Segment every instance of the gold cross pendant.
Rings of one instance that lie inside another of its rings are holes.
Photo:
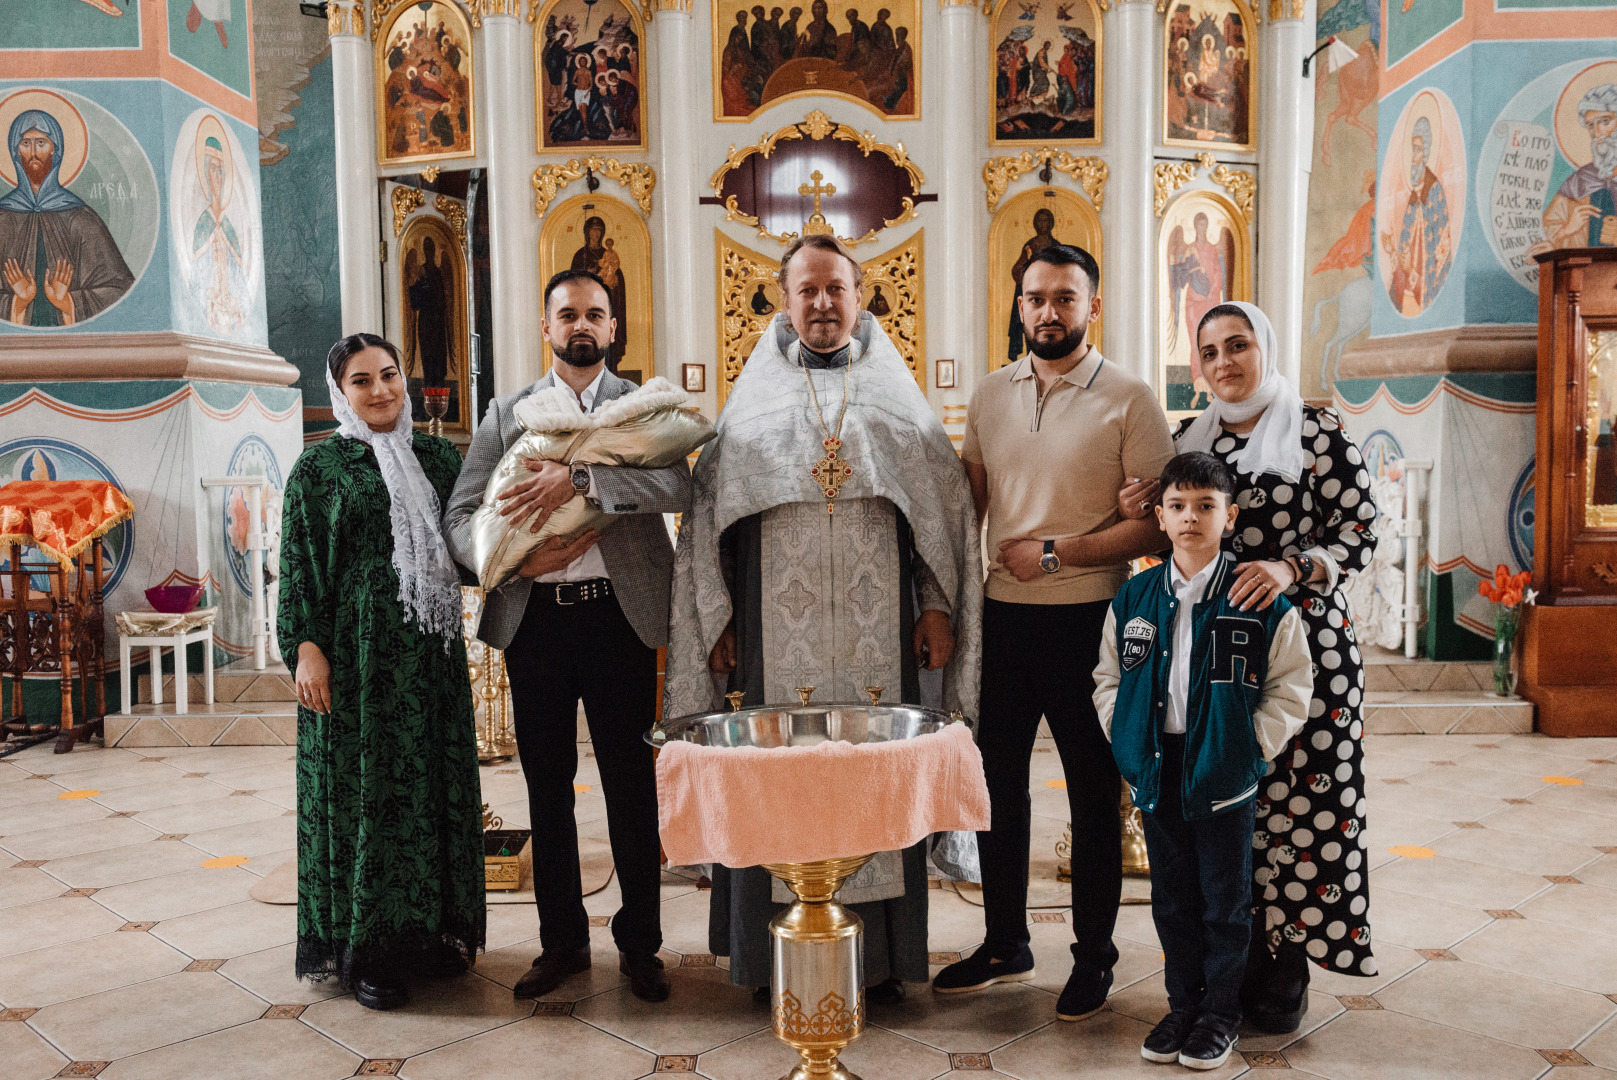
[[[853,475],[853,469],[837,456],[843,444],[839,438],[827,437],[822,443],[826,453],[811,470],[811,474],[817,482],[828,501],[827,506],[828,513],[834,513],[834,501],[837,497],[841,486]]]

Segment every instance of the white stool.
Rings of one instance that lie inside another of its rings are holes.
[[[138,646],[149,649],[152,704],[163,704],[161,653],[163,648],[171,648],[174,652],[176,681],[175,694],[176,715],[185,715],[189,708],[189,694],[186,647],[193,642],[204,642],[204,678],[205,702],[211,706],[214,702],[213,623],[218,611],[218,607],[207,607],[180,614],[145,611],[133,611],[116,614],[115,620],[120,636],[120,685],[122,714],[132,712],[131,673],[131,651]]]

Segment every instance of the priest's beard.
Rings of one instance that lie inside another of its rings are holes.
[[[569,341],[564,349],[555,349],[553,341],[553,350],[561,361],[571,366],[579,368],[588,368],[600,362],[604,355],[602,348],[593,338],[578,336]]]
[[[1028,339],[1030,351],[1036,356],[1045,360],[1057,360],[1067,357],[1084,345],[1087,332],[1087,324],[1081,324],[1076,330],[1062,326],[1063,336],[1053,340],[1039,340],[1038,330],[1049,328],[1050,324],[1035,329]]]

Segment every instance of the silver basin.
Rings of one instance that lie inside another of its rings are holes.
[[[655,747],[670,741],[686,741],[708,746],[772,748],[790,746],[812,746],[835,740],[855,744],[905,740],[940,730],[955,720],[947,713],[917,706],[842,703],[800,705],[772,705],[690,715],[672,720],[651,729],[644,738]]]

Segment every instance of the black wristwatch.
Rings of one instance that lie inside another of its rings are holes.
[[[1043,544],[1043,552],[1039,560],[1040,567],[1046,574],[1052,574],[1058,571],[1061,565],[1059,557],[1054,552],[1055,540],[1045,540]]]
[[[574,464],[571,471],[571,484],[576,494],[583,495],[589,490],[591,480],[587,465]]]
[[[1299,553],[1290,558],[1298,575],[1296,583],[1300,584],[1308,582],[1313,576],[1316,566],[1315,561],[1310,555]]]

